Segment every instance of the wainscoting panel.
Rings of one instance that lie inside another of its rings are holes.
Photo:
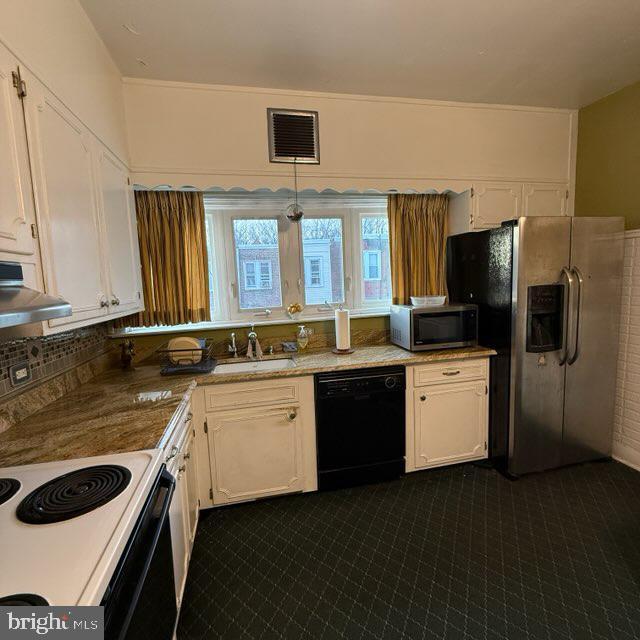
[[[625,248],[619,355],[617,379],[617,391],[613,443],[613,457],[640,470],[640,229],[625,233]]]

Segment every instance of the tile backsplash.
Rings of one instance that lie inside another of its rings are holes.
[[[32,338],[23,338],[0,343],[0,401],[10,396],[21,393],[42,382],[65,372],[109,352],[114,348],[107,335],[107,325],[102,324],[51,336]],[[10,379],[10,367],[27,362],[32,376],[30,380],[18,386],[13,386]]]

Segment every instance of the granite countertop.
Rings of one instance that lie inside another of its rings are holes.
[[[395,365],[409,365],[475,358],[487,357],[497,354],[494,350],[479,346],[454,349],[414,352],[408,351],[394,345],[358,346],[352,354],[338,355],[330,351],[323,351],[265,356],[265,359],[279,359],[291,357],[297,365],[291,368],[273,371],[242,372],[236,373],[213,373],[196,377],[199,384],[212,384],[308,375],[321,372]],[[248,361],[245,357],[220,360],[219,364]]]
[[[0,468],[5,467],[157,448],[163,440],[172,417],[181,402],[196,387],[192,377],[165,377],[160,375],[158,366],[141,366],[132,371],[113,370],[100,375],[0,434]]]
[[[337,355],[327,351],[292,354],[297,366],[286,370],[244,373],[171,376],[160,376],[158,365],[142,365],[132,371],[112,370],[93,379],[0,434],[0,468],[20,465],[119,453],[156,448],[163,445],[171,419],[179,405],[197,384],[211,384],[309,375],[317,372],[391,365],[407,365],[493,356],[494,350],[479,347],[423,352],[409,352],[392,345],[358,347],[351,355]],[[240,357],[222,362],[243,362]],[[283,358],[282,353],[271,358]]]

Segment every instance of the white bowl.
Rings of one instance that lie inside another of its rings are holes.
[[[413,296],[410,298],[412,306],[420,307],[429,306],[439,306],[444,305],[447,296]]]

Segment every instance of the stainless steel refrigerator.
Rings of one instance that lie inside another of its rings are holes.
[[[508,222],[499,228],[449,237],[447,247],[447,280],[450,302],[478,304],[479,310],[479,343],[498,351],[491,364],[490,417],[490,458],[497,467],[509,474],[517,475],[610,456],[611,451],[618,347],[619,317],[623,261],[624,220],[616,217],[528,217]]]

